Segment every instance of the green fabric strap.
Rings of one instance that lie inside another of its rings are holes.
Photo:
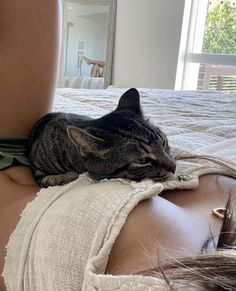
[[[28,138],[16,137],[8,137],[4,138],[0,138],[0,170],[1,170],[10,166],[16,163],[28,166],[30,165],[29,160],[27,156]]]

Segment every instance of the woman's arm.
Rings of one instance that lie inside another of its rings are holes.
[[[9,1],[0,1],[0,98],[1,102],[0,111],[0,136],[27,136],[36,120],[49,111],[52,104],[57,74],[59,51],[61,14],[61,9],[60,0],[26,0],[22,1],[14,0]]]
[[[43,115],[50,111],[53,99],[57,74],[59,52],[61,19],[61,0],[2,0],[0,3],[0,137],[28,136],[33,124]],[[11,233],[14,229],[19,219],[20,214],[28,202],[33,200],[39,188],[35,183],[31,172],[28,167],[15,165],[0,172],[0,274],[1,275],[6,254],[5,246]],[[5,291],[3,279],[0,275],[0,291]]]

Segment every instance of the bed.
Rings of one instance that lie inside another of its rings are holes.
[[[141,99],[141,104],[145,115],[154,124],[158,126],[165,132],[168,137],[171,148],[175,151],[187,151],[193,153],[210,153],[230,160],[236,162],[236,93],[230,93],[203,91],[181,91],[139,88]],[[72,112],[87,115],[94,118],[97,118],[111,111],[116,108],[120,96],[124,93],[126,89],[114,88],[109,88],[105,90],[95,90],[64,88],[57,88],[55,96],[54,111]]]
[[[72,77],[67,76],[65,77],[64,78],[64,87],[73,88],[93,89],[100,89],[104,88],[104,78],[100,77],[92,77],[70,76]]]

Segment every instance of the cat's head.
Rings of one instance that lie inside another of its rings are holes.
[[[175,172],[176,166],[175,161],[170,152],[167,139],[164,133],[158,128],[152,125],[144,118],[141,110],[139,92],[135,89],[131,89],[123,94],[116,109],[112,112],[100,118],[90,122],[90,126],[85,129],[70,126],[67,130],[69,136],[71,140],[78,148],[84,159],[86,168],[92,178],[96,179],[111,178],[126,178],[139,181],[144,178],[151,178],[157,180],[163,180]]]

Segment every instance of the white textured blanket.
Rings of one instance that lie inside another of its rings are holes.
[[[211,153],[232,160],[236,162],[236,94],[225,94],[220,92],[198,91],[180,91],[153,89],[139,89],[141,97],[141,103],[145,116],[162,129],[168,136],[172,149],[192,152]],[[126,89],[89,90],[83,89],[78,89],[64,88],[62,89],[57,89],[56,98],[54,105],[54,111],[59,111],[72,112],[87,115],[94,118],[99,117],[113,110],[117,106],[119,98]]]

